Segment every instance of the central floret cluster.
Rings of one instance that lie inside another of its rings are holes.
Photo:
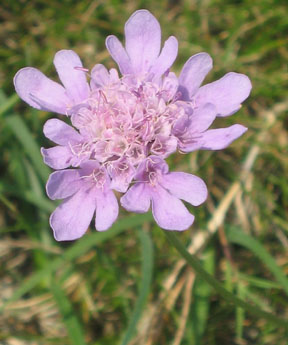
[[[22,99],[35,108],[63,114],[70,118],[72,126],[58,119],[49,119],[44,126],[44,135],[58,145],[41,151],[45,162],[56,171],[50,175],[47,185],[47,194],[52,199],[65,199],[51,215],[50,221],[56,240],[71,240],[81,237],[88,227],[95,212],[95,228],[100,231],[107,230],[118,217],[118,202],[113,190],[124,193],[119,202],[126,210],[140,213],[148,211],[151,205],[153,215],[159,226],[168,230],[185,230],[193,223],[194,217],[187,209],[181,199],[197,207],[207,198],[207,185],[198,177],[184,172],[170,172],[165,159],[177,150],[183,153],[201,149],[216,150],[223,149],[247,130],[239,124],[219,129],[209,129],[215,118],[233,115],[250,93],[251,84],[246,75],[230,72],[216,82],[200,87],[206,75],[212,67],[212,58],[204,52],[193,56],[185,63],[179,78],[169,70],[177,55],[178,45],[176,38],[172,36],[165,43],[161,52],[161,33],[159,23],[149,11],[141,10],[135,12],[125,25],[126,47],[114,36],[109,36],[106,41],[107,48],[119,67],[122,76],[114,69],[108,70],[99,63],[91,71],[89,84],[87,80],[87,72],[77,54],[69,50],[62,50],[55,54],[54,64],[63,86],[49,79],[37,69],[29,67],[21,69],[14,78],[16,91]]]
[[[176,90],[164,89],[171,77],[166,76],[162,85],[151,82],[132,80],[128,77],[114,80],[107,80],[107,84],[93,88],[91,94],[85,103],[72,107],[68,112],[74,127],[78,129],[84,141],[80,144],[74,143],[70,144],[71,149],[80,160],[86,158],[95,159],[113,169],[114,164],[121,158],[122,169],[136,166],[146,157],[152,154],[166,157],[177,149],[177,139],[172,133],[172,128],[176,120],[186,112],[180,102],[176,100]]]

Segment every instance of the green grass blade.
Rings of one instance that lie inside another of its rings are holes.
[[[51,290],[59,310],[62,316],[63,321],[66,327],[71,344],[76,345],[86,345],[84,337],[84,333],[82,327],[70,302],[68,298],[63,290],[60,285],[58,285],[54,279],[51,285]]]
[[[267,251],[262,244],[260,244],[258,240],[236,229],[230,228],[227,234],[228,240],[233,243],[240,245],[248,249],[256,255],[268,268],[275,277],[277,281],[281,284],[286,294],[288,295],[288,280],[285,275],[282,271],[277,265],[274,259]]]
[[[193,335],[193,344],[201,344],[201,339],[204,333],[207,321],[209,314],[210,298],[212,290],[211,286],[204,280],[200,276],[196,276],[193,291],[193,299],[190,322]],[[215,268],[215,260],[214,251],[210,248],[206,252],[204,256],[203,265],[208,272],[213,275]]]
[[[263,289],[282,289],[282,285],[277,282],[272,281],[253,276],[250,276],[246,274],[242,273],[238,273],[239,278],[243,281],[247,283],[251,286],[254,286]]]
[[[46,183],[46,181],[51,170],[45,165],[43,163],[42,157],[40,153],[40,148],[33,137],[32,133],[29,130],[25,123],[19,115],[11,115],[5,120],[8,126],[21,144],[22,144],[25,151],[28,156],[32,162],[34,167],[44,183]]]
[[[140,230],[139,235],[141,243],[142,251],[142,277],[140,286],[138,299],[137,299],[134,310],[131,316],[130,322],[129,322],[127,330],[121,343],[121,345],[127,345],[132,337],[135,330],[137,324],[144,309],[150,289],[152,279],[153,265],[153,247],[151,239],[148,233],[143,232],[145,231]]]
[[[236,336],[237,340],[241,341],[243,337],[243,330],[245,315],[245,311],[244,309],[240,307],[236,307],[236,316],[235,320],[236,326]],[[246,287],[240,282],[238,282],[237,285],[237,294],[238,298],[243,299],[245,298],[246,292]]]

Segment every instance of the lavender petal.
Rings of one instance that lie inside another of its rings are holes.
[[[133,67],[133,71],[137,74],[139,74],[147,72],[152,64],[155,62],[158,57],[160,51],[161,37],[161,31],[160,26],[157,20],[149,11],[145,10],[138,10],[132,15],[126,23],[125,28],[126,49],[127,53],[130,58]]]
[[[210,150],[219,150],[224,149],[230,145],[231,143],[242,135],[247,131],[247,128],[241,125],[237,124],[236,124],[226,128],[214,129],[212,129],[207,131],[202,134],[201,145],[201,149]]]
[[[85,190],[81,189],[71,197],[63,201],[55,210],[51,215],[50,220],[50,225],[53,230],[55,239],[58,241],[69,241],[77,239],[83,236],[89,226],[95,211],[96,204],[95,199],[95,190]]]
[[[66,146],[56,146],[48,149],[42,148],[41,149],[41,153],[43,157],[44,163],[48,165],[50,167],[54,169],[64,169],[70,166],[70,162],[73,157],[71,150]]]
[[[70,98],[76,103],[81,102],[88,98],[90,90],[86,78],[86,73],[82,70],[83,66],[81,61],[79,57],[74,51],[70,50],[59,50],[55,55],[54,60],[54,64],[60,79],[64,86]]]
[[[107,49],[114,60],[115,60],[119,67],[120,71],[123,75],[127,74],[131,74],[132,72],[131,62],[129,57],[127,53],[122,44],[117,37],[111,35],[106,38],[106,45]]]
[[[59,145],[64,145],[64,146],[69,144],[69,142],[79,142],[82,140],[82,136],[72,127],[68,125],[64,122],[60,120],[56,119],[49,119],[44,125],[43,131],[45,136],[49,139],[55,143]]]
[[[150,196],[148,187],[143,183],[139,182],[134,185],[121,197],[120,202],[122,206],[123,207],[128,211],[139,213],[144,213],[148,211],[150,206]]]
[[[116,196],[114,195],[113,191],[107,188],[107,190],[103,192],[101,191],[97,191],[96,200],[96,215],[95,224],[96,230],[101,231],[105,231],[109,228],[110,228],[117,218],[118,216],[119,208]]]
[[[208,73],[212,68],[213,64],[212,58],[206,53],[199,53],[192,56],[188,60],[184,65],[182,69],[181,73],[179,77],[179,90],[182,95],[182,100],[190,100],[202,83],[204,79]]]
[[[166,230],[173,230],[182,231],[188,229],[192,224],[194,220],[194,216],[188,212],[187,208],[184,205],[178,198],[170,194],[170,193],[160,186],[158,186],[151,191],[152,203],[152,212],[155,220],[160,227]]]
[[[209,84],[202,86],[195,95],[195,100],[196,104],[213,103],[216,107],[217,111],[217,115],[222,117],[231,115],[240,109],[241,103],[249,96],[252,86],[249,78],[245,75],[233,72],[230,72],[218,80]]]
[[[170,36],[166,41],[159,56],[152,67],[151,68],[149,72],[154,75],[159,75],[161,76],[163,74],[171,67],[175,60],[177,56],[178,52],[178,43],[177,39],[173,36]]]
[[[162,186],[167,190],[174,196],[187,202],[195,206],[199,206],[201,204],[206,200],[208,192],[204,181],[200,178],[194,175],[182,172],[172,172],[163,176],[161,183]]]
[[[49,177],[46,187],[46,191],[49,198],[53,200],[58,199],[64,199],[76,193],[80,189],[82,185],[82,181],[80,179],[79,171],[75,169],[70,169],[68,170],[56,171],[52,173]]]
[[[96,64],[93,68],[91,72],[91,80],[90,85],[91,83],[91,89],[101,88],[102,87],[109,84],[110,78],[109,73],[105,66],[101,64]]]
[[[59,84],[46,77],[43,73],[36,69],[31,67],[26,67],[18,71],[14,78],[14,83],[16,91],[20,98],[33,107],[40,110],[44,110],[54,112],[61,114],[66,114],[67,105],[71,104],[71,101],[68,97],[64,88]]]
[[[189,130],[192,132],[200,133],[208,129],[215,119],[217,114],[217,112],[216,107],[212,104],[207,103],[200,106],[196,109],[194,111],[190,118],[191,122]]]

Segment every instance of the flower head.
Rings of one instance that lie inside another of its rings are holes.
[[[170,230],[185,230],[192,224],[194,219],[179,198],[195,206],[205,201],[207,194],[206,186],[200,178],[186,173],[174,172],[169,173],[165,159],[177,150],[185,153],[200,149],[216,150],[223,149],[247,130],[241,125],[218,129],[208,129],[217,116],[228,116],[237,111],[250,92],[251,84],[247,76],[236,73],[229,73],[219,80],[201,87],[203,80],[212,67],[212,58],[204,52],[193,56],[185,63],[179,78],[169,70],[177,56],[178,45],[176,37],[169,37],[161,50],[161,33],[159,23],[148,10],[139,10],[132,15],[125,25],[125,49],[115,36],[106,37],[106,47],[118,65],[122,76],[114,69],[108,70],[99,63],[91,71],[89,84],[86,77],[87,72],[76,53],[69,50],[62,50],[56,53],[54,63],[63,86],[49,79],[37,69],[29,67],[21,69],[14,78],[17,94],[32,107],[65,115],[70,118],[72,126],[58,119],[48,120],[44,127],[44,135],[58,145],[41,151],[45,163],[57,171],[50,175],[47,185],[47,193],[50,198],[64,199],[63,203],[52,213],[50,222],[57,240],[76,239],[84,234],[96,210],[96,229],[101,231],[109,228],[118,216],[118,205],[113,190],[123,193],[120,204],[130,212],[147,212],[151,202],[154,219],[162,228]]]

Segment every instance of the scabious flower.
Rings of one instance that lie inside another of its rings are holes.
[[[15,89],[19,96],[32,107],[65,115],[71,120],[72,126],[58,119],[49,119],[44,126],[44,135],[58,146],[41,150],[45,163],[57,171],[50,175],[47,185],[47,194],[52,199],[64,199],[49,218],[56,240],[71,240],[81,237],[88,227],[96,211],[95,227],[99,231],[107,230],[118,217],[118,203],[113,190],[124,193],[119,202],[126,210],[139,213],[148,212],[151,203],[153,216],[160,227],[169,230],[184,230],[190,227],[194,219],[181,200],[197,206],[206,201],[207,189],[205,184],[199,177],[183,172],[170,172],[164,159],[178,150],[185,153],[200,149],[216,150],[223,149],[245,132],[246,128],[238,124],[226,128],[209,129],[215,118],[233,115],[250,93],[251,83],[246,75],[230,72],[217,81],[201,86],[206,74],[212,69],[212,59],[207,53],[200,53],[193,56],[185,63],[179,77],[169,70],[177,56],[178,48],[177,38],[170,36],[161,50],[161,31],[157,19],[147,10],[140,10],[131,15],[125,26],[125,48],[114,35],[106,38],[107,49],[118,65],[122,76],[115,69],[107,70],[102,64],[97,64],[90,73],[90,84],[86,80],[87,72],[76,53],[70,50],[61,50],[55,54],[54,64],[63,86],[49,79],[37,69],[30,67],[22,68],[14,78]]]

